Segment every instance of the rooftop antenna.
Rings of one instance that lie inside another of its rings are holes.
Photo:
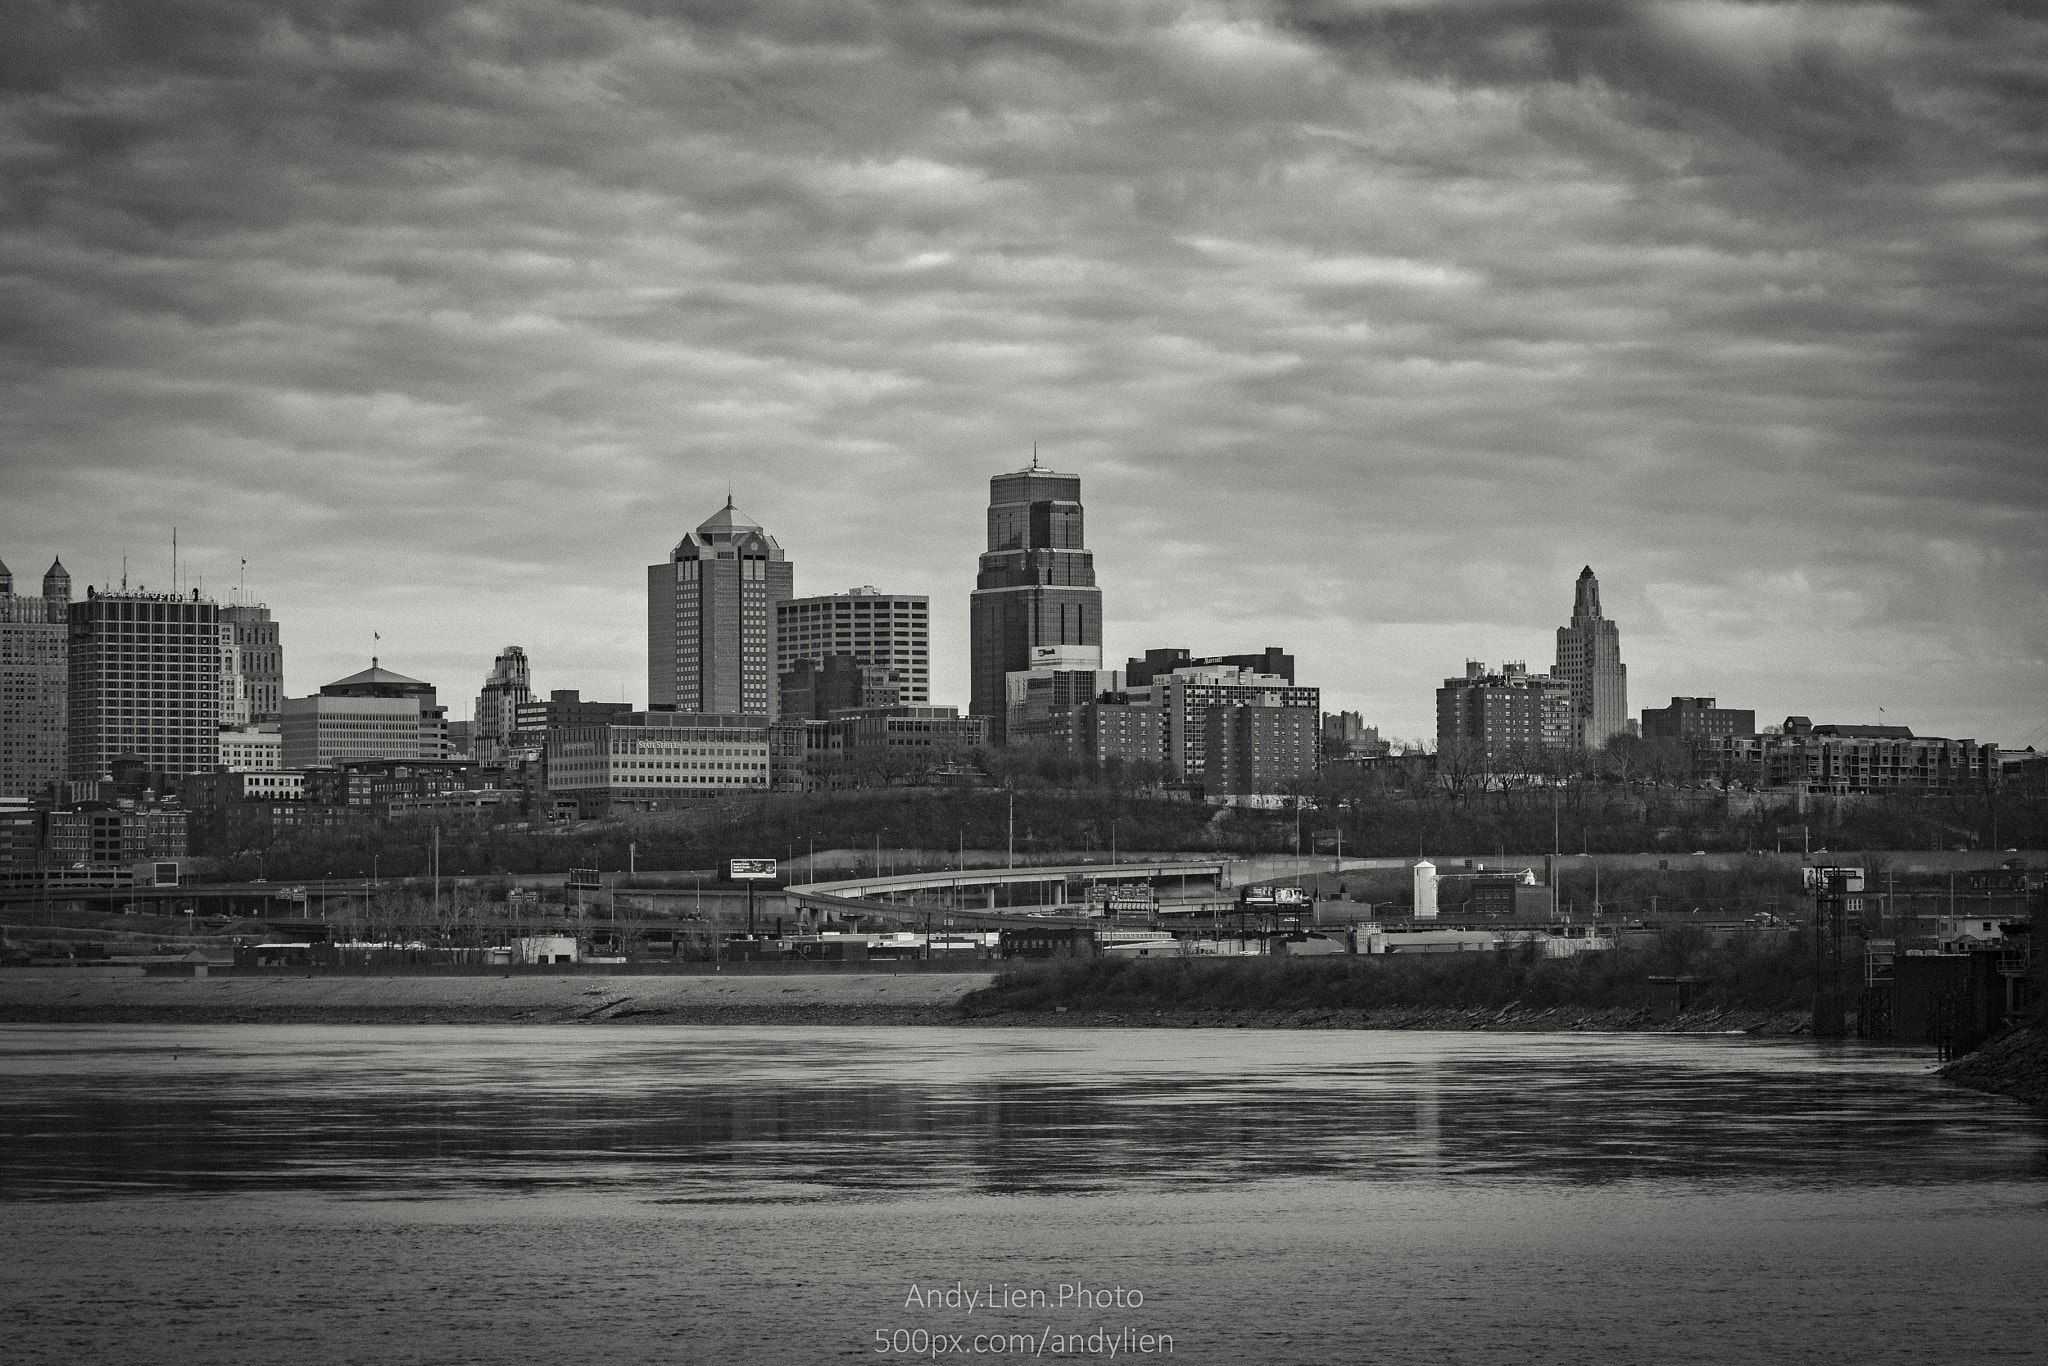
[[[375,670],[378,666],[377,644],[381,639],[381,635],[373,630],[373,644],[372,669]]]
[[[122,571],[121,586],[124,593],[127,591],[128,583],[128,558],[124,550],[122,558]]]
[[[1039,469],[1038,443],[1034,441],[1032,447],[1032,461],[1031,468],[1035,471]]]
[[[177,529],[174,525],[172,531],[171,546],[172,590],[174,596],[179,590],[178,549]]]

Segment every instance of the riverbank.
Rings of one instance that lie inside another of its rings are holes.
[[[2010,1096],[2031,1104],[2048,1105],[2048,1029],[2039,1026],[2017,1030],[1941,1068],[1941,1075],[1952,1082],[1982,1091]]]
[[[1369,1010],[1316,1007],[1032,1009],[975,1008],[963,1002],[993,982],[991,972],[813,975],[416,977],[304,976],[152,978],[57,972],[0,974],[0,1023],[550,1024],[609,1023],[704,1025],[968,1025],[990,1027],[1072,1027],[1680,1032],[1735,1032],[1790,1036],[1811,1032],[1805,1012],[1705,1009],[1660,1022],[1640,1008],[1399,1006]]]
[[[288,976],[180,978],[117,977],[63,972],[0,974],[0,1023],[559,1024],[563,1023],[892,1025],[958,1022],[959,999],[991,981],[992,973],[870,973],[855,975],[521,976]]]
[[[1318,1008],[1081,1010],[1056,1008],[1050,1012],[965,1010],[958,1023],[985,1026],[1258,1029],[1357,1029],[1427,1031],[1695,1033],[1736,1033],[1775,1036],[1810,1035],[1810,1011],[1695,1009],[1661,1021],[1639,1008],[1526,1007],[1511,1004],[1505,1008],[1404,1006],[1371,1010]]]

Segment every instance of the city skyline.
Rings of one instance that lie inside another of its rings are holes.
[[[1360,711],[1368,723],[1376,724],[1382,735],[1397,744],[1404,743],[1434,745],[1436,735],[1435,686],[1441,679],[1431,679],[1422,704],[1403,697],[1401,705],[1376,713],[1347,699],[1387,695],[1385,691],[1372,689],[1369,680],[1337,678],[1323,688],[1325,709],[1334,712],[1344,710]],[[2042,735],[2048,728],[2036,723],[2031,734],[2015,739],[1994,733],[1979,733],[1953,728],[1944,729],[1910,717],[1897,708],[1878,702],[1879,710],[1868,715],[1838,714],[1823,703],[1805,699],[1795,699],[1781,707],[1766,705],[1750,706],[1750,699],[1739,699],[1742,704],[1757,713],[1759,726],[1776,724],[1785,715],[1799,714],[1802,708],[1821,719],[1843,722],[1884,722],[1907,725],[1920,735],[1943,735],[1994,742],[2009,747],[2023,747],[2028,744],[2040,745]],[[970,689],[964,640],[968,633],[969,612],[962,606],[956,628],[964,644],[957,650],[949,650],[942,644],[947,634],[944,611],[933,612],[933,679],[944,679],[950,671],[961,675],[961,685],[957,693],[942,692],[943,683],[935,683],[932,700],[941,704],[957,706],[965,715]],[[286,651],[284,664],[288,677],[281,692],[285,696],[302,695],[298,684],[292,681],[301,671],[312,672],[316,670],[306,659],[335,661],[330,665],[322,666],[333,672],[360,666],[362,660],[345,649],[321,648],[318,641],[309,639],[305,644],[303,660],[298,651]],[[430,626],[423,628],[402,623],[393,623],[390,629],[378,624],[372,631],[372,644],[366,653],[374,660],[376,653],[404,647],[408,635],[430,638],[443,634]],[[223,597],[192,582],[189,571],[179,579],[179,596],[190,597],[196,590],[226,610],[238,603],[253,604],[263,601],[256,592],[231,593]],[[1155,649],[1158,632],[1145,633],[1144,627],[1133,626],[1134,635],[1128,651],[1107,634],[1102,649],[1105,661],[1112,661],[1123,653]],[[1555,627],[1549,631],[1523,623],[1504,623],[1497,626],[1503,638],[1523,639],[1559,635]],[[1666,697],[1660,686],[1651,686],[1639,700],[1630,703],[1624,719],[1632,722],[1638,718],[1644,708],[1661,706]],[[648,658],[648,644],[644,633],[648,609],[644,579],[638,601],[634,605],[643,634],[638,647],[638,663],[644,677]],[[445,685],[436,677],[436,686],[453,686],[455,709],[463,713],[450,719],[469,721],[471,707],[463,683],[455,678]],[[1540,645],[1524,654],[1496,649],[1493,653],[1516,663],[1525,663],[1534,658],[1536,673],[1550,672],[1543,662]],[[637,709],[647,706],[646,687],[633,691],[622,678],[618,684],[620,695],[617,699],[631,702]],[[541,693],[552,687],[579,686],[572,680],[567,683],[547,672],[549,665],[545,659],[535,659],[531,665],[543,672],[546,686],[538,689]],[[1672,674],[1672,697],[1692,695],[1708,690]],[[455,661],[453,666],[458,672],[468,666],[467,658],[444,649],[426,652],[426,658]],[[1461,660],[1442,660],[1447,669],[1482,660],[1482,650],[1469,653]],[[496,664],[496,656],[505,647],[501,645],[491,649],[492,661],[481,664],[479,678],[487,678]],[[595,701],[612,700],[602,696],[602,683],[594,693],[586,675],[576,675],[586,680],[579,687]],[[1311,640],[1298,645],[1304,659],[1315,660],[1320,656]],[[1409,712],[1425,713],[1422,723],[1411,727],[1398,718]],[[160,590],[148,589],[138,577],[131,574],[129,591],[154,593]],[[1575,598],[1572,613],[1579,607],[1578,597],[1585,579],[1583,572],[1570,590]],[[1205,630],[1198,624],[1192,629],[1205,640],[1214,637],[1219,628],[1212,625]],[[952,671],[941,668],[937,662],[955,654],[959,656]],[[1105,609],[1103,619],[1113,632],[1117,618]],[[273,615],[288,616],[266,601],[264,605]],[[1213,644],[1220,648],[1243,641],[1217,640]],[[319,691],[318,684],[302,689],[305,696]],[[1605,624],[1610,627],[1627,625],[1606,617]],[[731,512],[732,506],[730,494],[727,503],[719,512]],[[1629,650],[1635,650],[1635,637],[1630,633]],[[797,589],[801,596],[829,596],[825,594],[802,595],[800,582]],[[523,632],[531,637],[538,634],[533,628]],[[1304,666],[1303,678],[1311,677],[1308,666]],[[422,667],[419,672],[435,672],[434,668]],[[1030,471],[1028,464],[1023,470],[1009,472],[1013,474]],[[117,580],[112,591],[122,591]],[[108,590],[96,584],[91,586],[103,592]],[[1729,675],[1739,671],[1730,668]]]
[[[12,277],[0,436],[0,557],[19,568],[62,555],[79,584],[166,583],[173,524],[188,582],[228,605],[241,570],[284,628],[290,695],[363,667],[376,630],[386,659],[466,700],[508,640],[531,653],[536,685],[645,702],[645,568],[729,490],[791,550],[806,594],[869,582],[932,599],[932,701],[968,705],[967,593],[986,478],[1042,454],[1085,478],[1110,659],[1173,643],[1210,655],[1285,643],[1332,710],[1358,710],[1390,737],[1429,736],[1433,689],[1469,658],[1546,665],[1577,568],[1591,562],[1626,641],[1633,709],[1706,694],[1775,722],[1791,712],[2023,745],[2048,739],[2048,557],[2031,532],[2048,503],[2038,367],[2042,131],[2009,68],[2039,57],[2042,27],[2012,13],[1920,15],[1892,7],[1178,7],[1136,14],[915,5],[900,16],[799,5],[697,21],[541,3],[481,26],[442,10],[342,19],[219,4],[200,21],[50,27],[27,15],[0,107],[20,149],[0,230]]]

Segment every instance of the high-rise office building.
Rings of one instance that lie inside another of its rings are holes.
[[[648,566],[649,708],[655,710],[717,714],[773,715],[776,707],[776,605],[793,598],[793,567],[774,538],[737,511],[729,497],[726,506],[682,539],[664,563]]]
[[[89,587],[87,599],[68,604],[68,778],[88,782],[111,774],[115,758],[130,754],[152,773],[185,774],[211,771],[218,762],[219,693],[221,674],[221,636],[218,605],[199,596],[122,590],[101,593]]]
[[[65,777],[68,692],[68,617],[69,577],[58,560],[45,577],[42,596],[14,595],[12,573],[0,562],[0,797],[34,797]]]
[[[468,751],[480,764],[498,763],[518,730],[518,706],[531,700],[529,663],[520,645],[508,645],[498,655],[477,699],[475,713],[470,726]]]
[[[803,659],[822,669],[829,655],[849,655],[861,666],[884,671],[883,680],[897,689],[897,696],[890,702],[858,705],[922,705],[929,702],[929,599],[920,595],[884,594],[870,585],[836,595],[787,599],[775,607],[776,671],[778,678],[791,673]]]
[[[279,627],[265,604],[236,604],[220,608],[220,618],[231,629],[247,723],[276,722],[280,716],[283,697],[282,654]]]
[[[1629,729],[1625,665],[1620,660],[1618,624],[1602,616],[1598,580],[1588,565],[1577,580],[1571,624],[1557,630],[1557,661],[1551,675],[1570,684],[1573,710],[1573,744],[1582,748],[1596,748]]]
[[[1084,520],[1079,477],[1038,468],[1035,458],[1031,468],[991,478],[986,551],[980,558],[979,572],[971,603],[971,714],[986,719],[990,744],[1006,744],[1007,674],[1032,670],[1035,649],[1047,646],[1094,647],[1094,667],[1099,668],[1102,637],[1102,595],[1096,586],[1091,554],[1084,548]]]

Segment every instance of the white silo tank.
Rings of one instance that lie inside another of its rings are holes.
[[[1437,919],[1438,907],[1437,894],[1438,886],[1436,865],[1423,858],[1414,867],[1413,898],[1414,902],[1413,917],[1416,921]]]

